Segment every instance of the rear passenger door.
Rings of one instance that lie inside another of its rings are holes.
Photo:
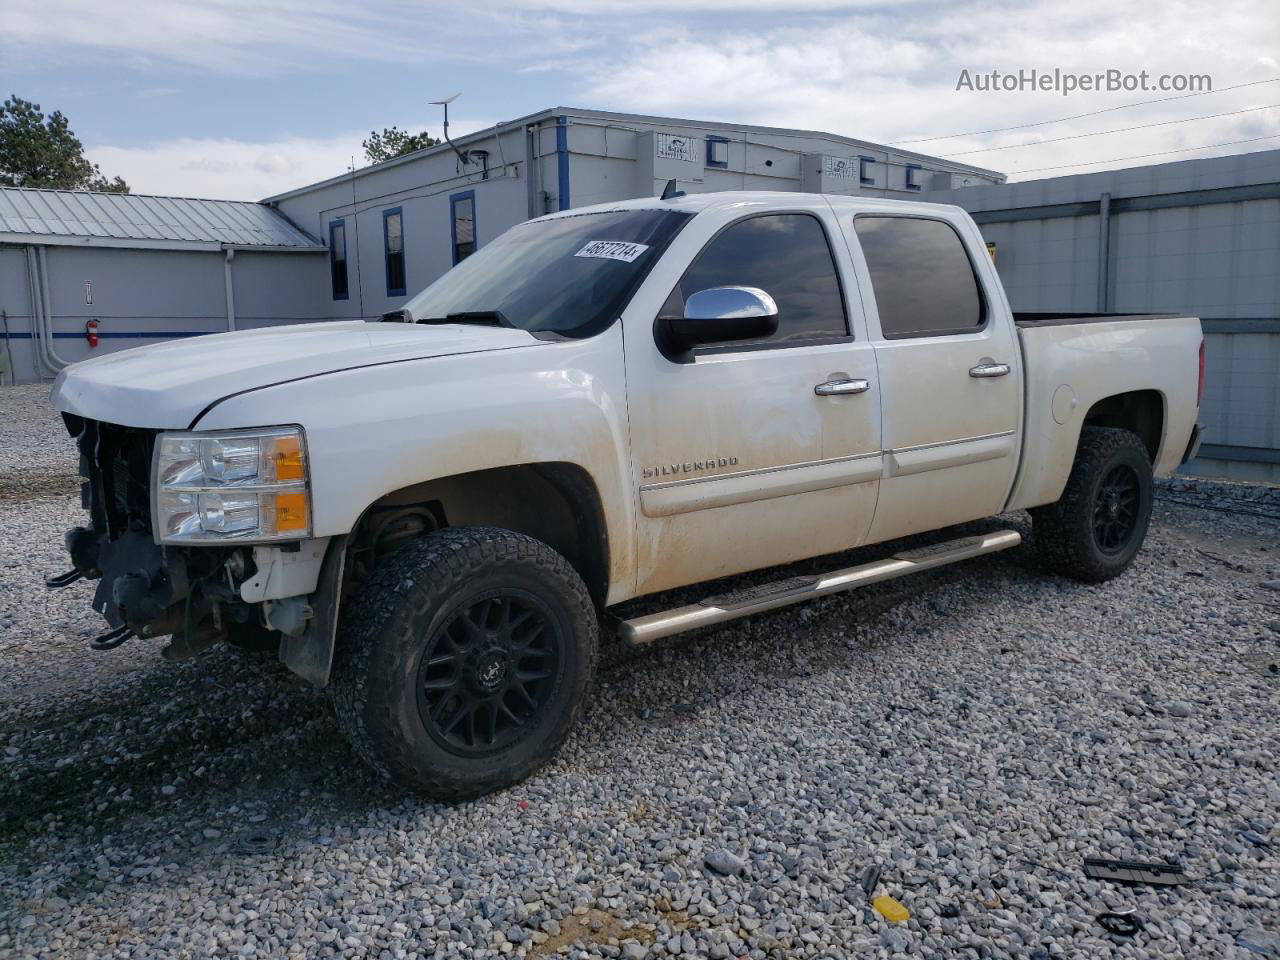
[[[882,395],[884,467],[876,513],[869,541],[881,541],[999,513],[1003,509],[1015,472],[1019,443],[1022,377],[1018,344],[994,271],[975,228],[961,217],[860,213],[841,222],[849,238],[877,358]]]

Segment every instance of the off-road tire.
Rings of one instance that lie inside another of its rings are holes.
[[[341,730],[360,755],[383,776],[430,799],[451,802],[465,801],[520,782],[556,754],[580,715],[592,681],[598,654],[598,621],[590,596],[579,575],[560,554],[536,539],[504,529],[471,527],[446,529],[420,538],[391,554],[342,614],[330,693]],[[421,707],[420,668],[433,640],[472,603],[504,590],[535,599],[560,631],[558,669],[547,687],[546,699],[514,743],[489,756],[460,756],[441,741],[438,727],[430,729]]]
[[[1057,503],[1031,510],[1035,550],[1049,570],[1086,582],[1097,583],[1114,578],[1128,568],[1141,547],[1148,529],[1153,497],[1152,467],[1146,446],[1136,434],[1124,429],[1087,426],[1082,429],[1075,461],[1062,496]],[[1117,471],[1136,480],[1135,494],[1137,498],[1132,526],[1112,549],[1104,549],[1095,530],[1095,513],[1103,496],[1104,482]]]

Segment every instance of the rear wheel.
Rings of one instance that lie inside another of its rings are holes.
[[[597,655],[597,620],[586,587],[568,562],[546,544],[521,534],[494,528],[454,528],[431,534],[395,552],[343,615],[332,694],[340,726],[360,754],[386,777],[436,800],[459,801],[516,783],[545,763],[560,747],[579,714],[593,674]]]
[[[1087,426],[1082,430],[1076,458],[1061,499],[1057,503],[1032,510],[1035,546],[1042,560],[1054,571],[1088,582],[1102,582],[1120,574],[1132,563],[1146,536],[1152,505],[1152,468],[1145,445],[1140,438],[1128,430]]]

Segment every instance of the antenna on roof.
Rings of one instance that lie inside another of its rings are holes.
[[[448,132],[449,121],[448,116],[448,105],[458,97],[461,93],[456,93],[429,103],[433,105],[442,105],[444,114],[443,125],[444,139],[457,155],[459,162],[465,166],[469,163],[469,151],[461,151],[450,138]]]
[[[670,179],[666,184],[660,196],[660,200],[669,200],[684,196],[686,195],[685,192],[677,189],[677,179]]]

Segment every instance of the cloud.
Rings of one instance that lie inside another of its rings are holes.
[[[927,16],[869,10],[852,16],[834,14],[768,29],[680,29],[639,34],[608,56],[586,61],[579,100],[622,110],[821,130],[882,142],[1019,125],[1167,95],[1156,91],[1059,94],[1040,91],[982,93],[955,90],[962,68],[976,72],[1061,69],[1079,73],[1148,70],[1154,82],[1162,74],[1210,74],[1216,87],[1276,76],[1269,42],[1277,33],[1272,11],[1246,4],[1215,10],[1213,30],[1204,29],[1203,8],[1183,0],[1152,0],[1138,26],[1127,9],[1108,0],[1037,0],[1029,4],[951,5],[930,10]],[[967,154],[956,159],[976,166],[1013,171],[1244,139],[1261,126],[1280,133],[1280,109],[1089,138],[1046,146]],[[1279,83],[1180,101],[1176,100],[1045,127],[911,144],[910,150],[941,155],[1073,133],[1094,132],[1280,102]],[[1279,141],[1206,151],[1224,153],[1280,146]]]
[[[135,193],[186,196],[214,199],[254,200],[338,175],[348,168],[352,157],[363,163],[360,141],[367,134],[347,133],[328,138],[287,137],[273,142],[256,143],[229,139],[186,138],[135,146],[90,146],[85,154],[109,176],[122,175]]]
[[[173,66],[202,73],[242,76],[267,76],[297,70],[334,69],[326,58],[387,63],[420,63],[433,59],[488,61],[498,39],[537,36],[542,52],[580,48],[582,40],[557,32],[555,11],[536,8],[522,11],[502,5],[409,4],[376,0],[360,4],[343,0],[256,0],[251,6],[240,0],[131,0],[126,4],[104,0],[5,0],[0,7],[0,46],[18,66],[35,67],[47,51],[76,49],[116,65],[122,57],[132,66],[157,72]]]
[[[381,0],[253,0],[132,0],[126,14],[110,0],[0,0],[0,56],[10,66],[42,69],[52,50],[90,70],[128,69],[157,76],[139,96],[163,95],[174,75],[332,75],[316,86],[318,103],[326,86],[372,62],[417,65],[472,63],[484,74],[468,74],[468,104],[492,116],[512,113],[507,95],[534,71],[542,87],[563,76],[562,103],[633,112],[823,130],[883,143],[1031,123],[1160,96],[1158,92],[1077,93],[956,91],[960,71],[1067,70],[1078,73],[1147,69],[1152,75],[1208,73],[1217,88],[1276,76],[1280,29],[1268,4],[1218,3],[1207,23],[1204,6],[1192,0],[1147,0],[1138,19],[1129,5],[1107,0],[953,3],[929,0],[890,5],[879,0],[475,0],[467,5]],[[173,140],[158,147],[213,189],[266,192],[317,178],[305,171],[339,172],[360,138],[321,134],[256,145],[239,141]],[[1013,171],[1237,140],[1278,129],[1276,113],[1259,113],[959,157],[971,165]],[[943,139],[911,145],[919,153],[944,154],[1012,145],[1042,136],[1117,130],[1121,127],[1280,102],[1280,84],[1158,104],[1041,127]],[[151,147],[101,146],[96,159],[114,173],[105,150],[139,170],[138,177],[166,181]],[[185,153],[211,143],[227,144],[233,158]],[[1266,149],[1266,142],[1221,150]]]
[[[353,158],[358,168],[367,165],[362,145],[368,131],[339,133],[329,137],[288,136],[261,142],[224,138],[181,138],[136,145],[95,144],[86,147],[86,157],[99,165],[106,176],[122,176],[135,193],[182,196],[215,199],[256,200],[337,176],[350,169]],[[451,124],[451,136],[458,137],[493,125],[497,121],[482,116]],[[442,134],[437,124],[425,128],[437,140]]]

